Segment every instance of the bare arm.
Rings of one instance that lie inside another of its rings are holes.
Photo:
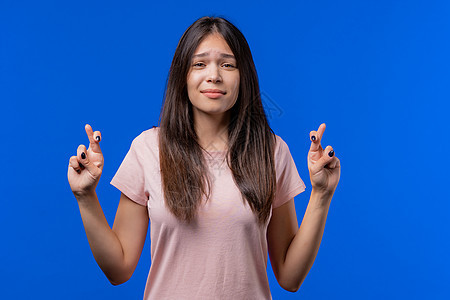
[[[146,207],[136,203],[122,193],[112,230],[108,224],[95,193],[85,198],[78,201],[80,211],[89,244],[96,261],[110,282],[114,285],[122,284],[128,280],[132,275],[137,265],[144,245],[147,232],[149,219]]]
[[[99,131],[93,132],[89,124],[85,127],[90,143],[88,150],[83,144],[78,147],[76,156],[72,156],[69,163],[68,174],[69,183],[77,201],[89,244],[98,264],[110,282],[115,285],[120,284],[128,280],[134,272],[144,245],[149,221],[146,207],[136,203],[123,194],[121,196],[112,230],[105,217],[96,194],[95,189],[102,173],[103,163],[103,156],[99,144],[101,138]]]
[[[273,209],[271,219],[267,231],[268,250],[272,268],[275,276],[278,282],[282,288],[288,291],[294,291],[293,283],[289,283],[289,276],[285,276],[284,268],[287,249],[288,249],[299,228],[298,226],[295,208],[294,199],[292,199],[278,208]]]
[[[270,258],[274,273],[281,287],[292,292],[297,291],[306,277],[314,262],[320,246],[323,235],[328,212],[333,194],[339,181],[340,173],[340,162],[329,145],[324,151],[320,143],[326,124],[322,124],[317,132],[313,130],[310,134],[312,143],[308,158],[308,164],[313,190],[300,228],[298,228],[294,199],[273,210],[272,218],[268,226],[267,237]]]
[[[273,214],[268,229],[268,235],[269,253],[274,273],[281,287],[288,291],[296,292],[300,287],[310,270],[318,253],[324,231],[329,206],[325,207],[321,207],[316,205],[321,196],[313,191],[300,228],[298,228],[294,201],[293,199],[285,204],[273,210]]]

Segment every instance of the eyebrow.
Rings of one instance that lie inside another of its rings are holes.
[[[206,52],[202,53],[193,55],[193,58],[200,57],[204,57],[209,56],[209,52]],[[220,57],[225,58],[230,58],[235,59],[234,55],[224,53],[220,53]]]

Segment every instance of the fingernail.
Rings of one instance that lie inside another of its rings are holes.
[[[100,136],[96,136],[95,139],[98,141],[100,141]]]
[[[335,156],[334,155],[334,151],[332,150],[327,154],[331,157]]]
[[[84,152],[81,153],[81,158],[84,159],[86,158],[86,156]]]
[[[317,139],[315,138],[317,137],[313,136],[311,137],[312,141],[315,141]]]

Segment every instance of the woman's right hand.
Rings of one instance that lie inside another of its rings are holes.
[[[73,193],[77,199],[94,192],[102,172],[104,160],[99,144],[101,139],[101,135],[99,131],[94,132],[89,124],[86,124],[85,129],[90,142],[88,150],[84,145],[80,145],[77,150],[77,156],[72,156],[69,161],[68,174],[68,180]]]

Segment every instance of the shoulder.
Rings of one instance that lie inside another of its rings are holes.
[[[275,134],[276,141],[274,155],[275,153],[275,157],[279,157],[279,155],[284,155],[282,154],[289,150],[289,148],[286,142],[279,136]]]
[[[139,135],[134,138],[132,142],[132,146],[133,148],[142,149],[144,148],[149,149],[158,149],[159,137],[159,127],[153,126],[152,128],[142,131]]]
[[[152,127],[152,128],[142,131],[140,134],[133,139],[133,143],[138,143],[136,144],[144,143],[148,141],[150,141],[157,140],[158,138],[159,131],[159,127]]]

